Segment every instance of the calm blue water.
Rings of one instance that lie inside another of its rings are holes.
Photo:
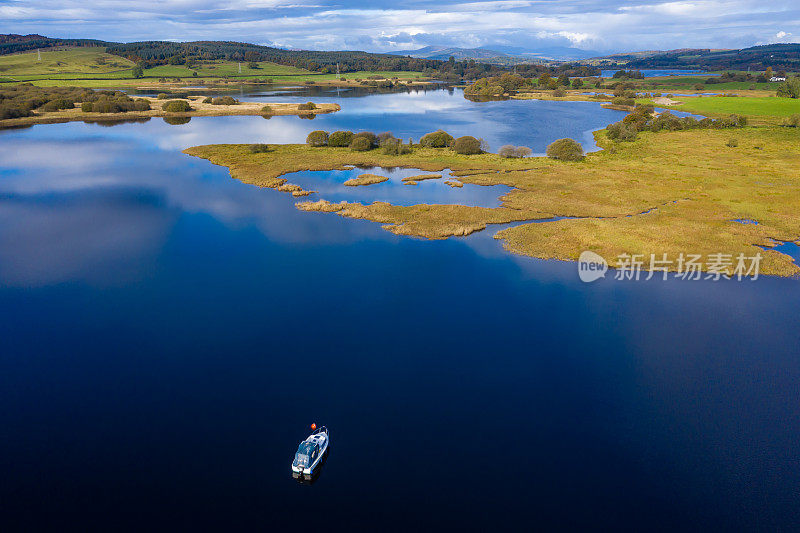
[[[379,167],[371,168],[356,168],[340,171],[306,171],[290,173],[283,176],[290,183],[299,185],[307,191],[317,191],[306,197],[309,201],[315,201],[321,198],[334,202],[347,201],[367,204],[377,201],[388,202],[397,205],[414,205],[422,203],[435,204],[454,204],[483,207],[500,207],[500,197],[512,189],[506,185],[483,186],[466,183],[461,187],[452,188],[445,181],[461,181],[458,177],[450,175],[449,169],[433,172],[410,168],[399,168],[383,169]],[[366,173],[389,177],[389,181],[365,186],[345,186],[343,182]],[[437,174],[443,176],[439,179],[418,180],[415,184],[404,183],[403,179],[425,174]]]
[[[715,76],[719,74],[708,73],[701,70],[664,69],[638,69],[643,74],[645,78],[650,77],[654,77],[676,75],[680,75],[702,73],[707,76]],[[601,70],[601,77],[612,77],[614,73],[621,69],[616,69],[612,70]]]
[[[290,195],[240,184],[223,168],[179,153],[183,147],[210,142],[297,142],[312,127],[387,130],[415,138],[436,126],[542,150],[548,140],[614,121],[620,116],[593,103],[537,102],[471,103],[445,93],[349,98],[341,114],[316,119],[239,117],[201,119],[176,127],[159,120],[114,126],[63,124],[0,132],[0,509],[2,529],[140,529],[148,527],[286,530],[320,521],[332,529],[377,530],[617,527],[644,524],[657,529],[790,529],[797,527],[800,442],[800,321],[798,280],[762,278],[754,282],[602,281],[583,285],[573,263],[533,260],[506,253],[488,230],[466,238],[431,241],[394,236],[371,222],[297,211]],[[300,486],[289,475],[291,457],[312,421],[331,427],[331,454],[317,483]]]

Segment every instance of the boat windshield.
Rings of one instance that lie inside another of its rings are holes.
[[[307,442],[302,442],[299,447],[295,457],[295,463],[297,466],[306,467],[311,463],[313,457],[315,456],[316,446],[315,444]]]

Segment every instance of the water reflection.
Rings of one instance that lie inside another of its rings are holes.
[[[458,177],[451,176],[449,169],[433,172],[410,168],[361,167],[347,170],[321,171],[301,171],[284,175],[288,182],[299,185],[308,191],[316,191],[307,198],[314,200],[320,198],[334,202],[346,201],[351,202],[370,203],[378,201],[407,206],[424,203],[429,204],[456,204],[481,207],[500,207],[500,197],[510,191],[510,187],[503,185],[485,186],[466,183],[459,187],[449,186],[447,181],[461,183]],[[344,181],[355,178],[363,174],[372,174],[389,177],[389,181],[365,186],[345,186]],[[408,178],[420,175],[442,175],[437,179],[414,180],[410,184]]]

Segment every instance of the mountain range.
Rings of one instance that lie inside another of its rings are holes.
[[[394,55],[410,56],[417,58],[447,60],[452,56],[457,60],[472,59],[487,62],[506,64],[575,60],[601,56],[600,52],[569,47],[552,46],[534,50],[504,45],[494,45],[490,47],[469,48],[438,46],[427,46],[419,49],[388,52]]]

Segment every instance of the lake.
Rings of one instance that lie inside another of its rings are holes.
[[[139,529],[153,527],[286,530],[319,521],[324,527],[372,530],[551,528],[746,529],[792,529],[800,526],[797,488],[800,484],[800,280],[763,277],[753,281],[617,281],[610,275],[591,284],[580,282],[575,264],[509,255],[493,237],[496,227],[462,238],[433,241],[396,236],[369,221],[298,211],[291,195],[239,183],[222,167],[179,153],[185,147],[208,143],[301,142],[312,129],[374,130],[414,139],[436,128],[483,137],[495,151],[501,144],[527,145],[540,154],[551,140],[569,135],[592,148],[591,131],[625,116],[593,102],[514,101],[474,103],[455,89],[410,93],[313,96],[315,101],[338,101],[343,111],[306,121],[296,117],[217,117],[172,126],[159,119],[112,126],[68,122],[0,132],[0,518],[4,529]],[[396,183],[408,170],[397,169],[391,182],[343,191],[341,173],[316,173],[305,178],[343,194],[412,194],[410,201],[451,201],[463,190]],[[330,455],[316,483],[302,486],[291,478],[289,463],[313,421],[331,430]],[[252,97],[266,102],[309,98],[309,94],[279,94]],[[474,202],[494,202],[486,190],[474,189]]]

